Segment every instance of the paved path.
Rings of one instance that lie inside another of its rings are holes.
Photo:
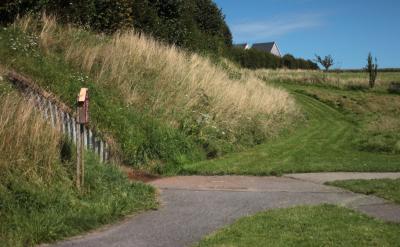
[[[321,184],[324,181],[331,181],[335,174],[307,174],[282,177],[250,177],[238,176],[202,177],[196,176],[163,178],[150,183],[160,189],[161,206],[159,210],[144,213],[127,220],[120,224],[98,232],[92,233],[86,236],[59,243],[58,246],[126,246],[145,247],[169,246],[174,247],[189,246],[198,241],[204,236],[232,222],[238,218],[256,213],[264,210],[276,208],[283,208],[300,205],[315,205],[323,203],[337,204],[358,210],[372,216],[389,221],[400,222],[400,207],[377,197],[357,194]],[[334,178],[353,178],[364,175],[357,173],[343,174]],[[383,174],[371,175],[367,178],[381,178]],[[382,177],[393,178],[393,174]]]

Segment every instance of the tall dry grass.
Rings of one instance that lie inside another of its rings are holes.
[[[7,178],[8,175],[12,174],[25,177],[29,181],[45,182],[53,177],[59,163],[60,156],[59,152],[60,138],[59,132],[54,129],[35,111],[33,101],[28,102],[20,98],[18,94],[12,92],[7,94],[0,94],[0,178]]]
[[[267,129],[274,123],[271,119],[282,119],[289,115],[298,113],[295,102],[291,96],[284,90],[269,86],[251,74],[239,80],[230,79],[227,73],[207,59],[198,55],[186,53],[176,47],[162,44],[142,34],[138,34],[133,31],[115,34],[111,37],[99,35],[88,35],[85,31],[72,27],[60,27],[53,18],[44,17],[41,22],[41,29],[37,33],[40,38],[41,47],[46,50],[61,48],[67,60],[79,66],[96,79],[96,83],[103,83],[118,89],[124,102],[129,106],[141,107],[145,106],[154,114],[159,114],[173,125],[176,121],[194,114],[206,114],[215,124],[223,126],[233,130],[240,127],[243,121],[250,121],[261,116],[265,116],[271,121],[265,121],[261,124]],[[32,20],[25,18],[17,24],[24,30],[28,29]]]

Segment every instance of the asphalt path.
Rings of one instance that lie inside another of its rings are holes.
[[[160,208],[155,211],[149,211],[130,218],[116,225],[110,226],[94,232],[58,243],[54,246],[91,246],[95,247],[110,246],[158,247],[165,246],[172,247],[189,246],[197,242],[203,237],[226,225],[233,223],[238,218],[254,214],[261,211],[278,208],[284,208],[302,205],[317,205],[325,203],[340,205],[351,208],[376,218],[392,222],[400,222],[400,206],[377,197],[357,194],[338,188],[322,185],[326,181],[366,178],[400,178],[400,173],[320,173],[316,174],[297,174],[278,177],[217,176],[213,177],[195,176],[162,178],[149,183],[158,188],[160,192]]]

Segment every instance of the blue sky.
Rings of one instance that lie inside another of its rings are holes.
[[[323,55],[331,54],[335,60],[335,68],[359,68],[365,65],[367,56],[370,51],[377,57],[380,67],[400,67],[400,0],[272,0],[214,0],[223,11],[234,38],[234,43],[241,43],[245,42],[252,43],[259,42],[276,41],[282,53],[290,53],[296,56],[310,59],[314,59],[314,54]]]

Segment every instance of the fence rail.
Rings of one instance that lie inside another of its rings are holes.
[[[76,123],[76,118],[73,110],[72,110],[49,93],[43,90],[30,80],[15,72],[11,72],[7,75],[9,79],[28,99],[32,99],[35,105],[40,111],[46,120],[48,120],[54,128],[59,128],[61,132],[67,136],[76,145],[79,132],[80,125]],[[97,134],[85,125],[83,128],[84,138],[83,144],[85,149],[93,151],[99,158],[101,162],[107,162],[111,159],[110,145]]]

